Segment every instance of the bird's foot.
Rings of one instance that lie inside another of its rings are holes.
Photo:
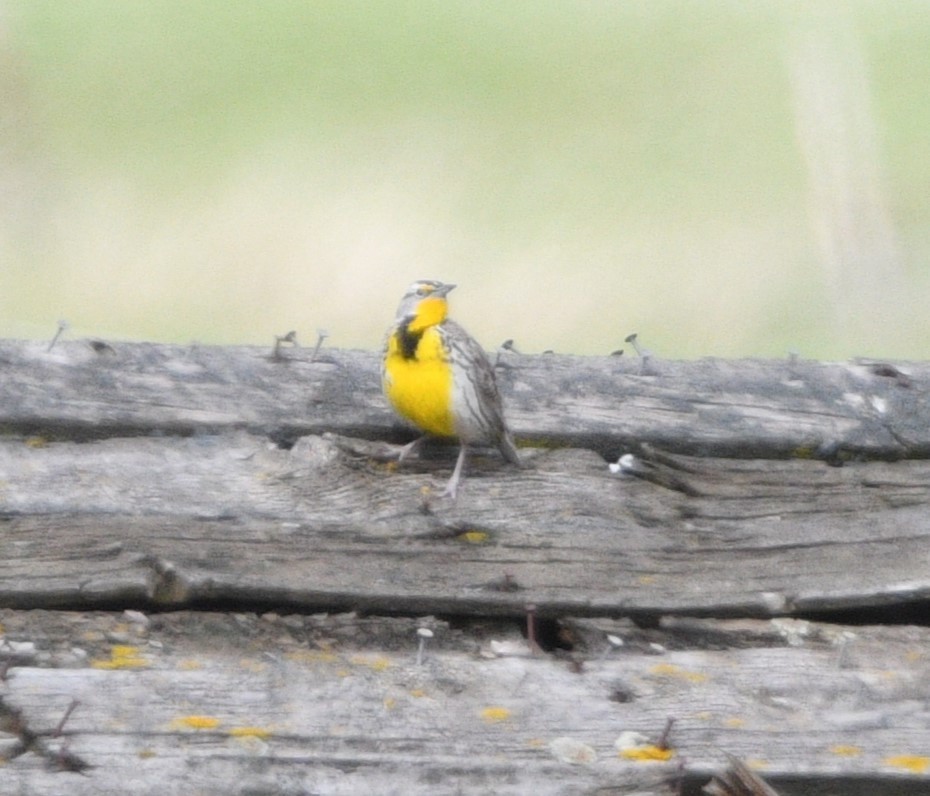
[[[402,463],[402,462],[417,451],[427,436],[422,436],[405,445],[400,450],[397,459],[398,464]]]

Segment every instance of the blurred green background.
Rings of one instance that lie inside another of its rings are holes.
[[[633,330],[658,357],[763,356],[929,358],[930,347],[930,4],[923,2],[550,1],[512,2],[299,0],[0,0],[0,337],[51,338],[59,318],[70,321],[72,336],[210,343],[266,343],[294,328],[306,346],[324,326],[334,346],[376,349],[407,284],[421,276],[457,282],[452,311],[489,349],[512,337],[520,350],[607,354]]]

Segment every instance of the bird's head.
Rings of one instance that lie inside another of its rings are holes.
[[[456,285],[432,280],[418,280],[408,288],[398,307],[396,320],[406,323],[408,331],[415,333],[442,322],[448,314],[447,295]]]

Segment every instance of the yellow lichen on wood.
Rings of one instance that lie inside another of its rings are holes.
[[[229,729],[227,733],[230,737],[241,738],[256,738],[262,740],[266,740],[272,736],[272,731],[266,728],[255,726],[240,726]]]
[[[917,755],[908,755],[895,755],[884,758],[882,762],[886,765],[906,770],[918,774],[926,773],[930,766],[930,757]]]
[[[671,678],[684,680],[695,683],[707,681],[708,676],[702,673],[689,671],[673,664],[661,663],[650,668],[650,674],[661,677]]]
[[[328,649],[299,650],[285,653],[283,657],[289,661],[301,663],[323,663],[327,664],[336,662],[338,658],[336,654]]]
[[[455,538],[470,544],[482,544],[487,542],[490,538],[490,536],[487,532],[475,530],[469,530],[461,533]]]
[[[204,730],[209,730],[216,729],[220,724],[220,719],[211,716],[201,715],[188,715],[175,718],[171,723],[171,728],[175,730],[183,729]]]
[[[149,666],[150,662],[146,658],[142,656],[138,647],[125,645],[117,645],[112,647],[109,659],[99,659],[93,660],[90,664],[92,668],[112,670],[120,669],[143,668]]]
[[[505,721],[510,718],[511,712],[508,708],[500,706],[489,706],[482,709],[480,713],[481,719],[487,723],[497,723]]]
[[[841,745],[834,745],[829,748],[830,752],[835,755],[845,757],[853,757],[861,755],[861,748],[853,745]]]
[[[388,669],[392,664],[391,660],[383,656],[368,656],[356,655],[349,659],[350,664],[364,666],[379,672]]]
[[[651,744],[646,745],[636,746],[623,749],[619,751],[619,755],[625,759],[633,760],[643,762],[662,762],[670,760],[674,755],[673,749],[659,747]]]

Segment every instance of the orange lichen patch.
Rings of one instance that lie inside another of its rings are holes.
[[[396,707],[397,703],[396,699],[392,697],[385,697],[383,700],[383,705],[386,710],[392,710]]]
[[[189,715],[175,718],[171,723],[171,729],[178,730],[184,729],[201,730],[210,730],[215,729],[220,725],[220,720],[212,716],[198,715]]]
[[[653,585],[656,581],[656,577],[653,575],[641,575],[636,580],[637,584],[642,585]]]
[[[541,748],[546,746],[546,741],[541,738],[531,738],[526,741],[527,746],[531,748]]]
[[[670,760],[674,755],[674,751],[670,749],[648,744],[646,745],[636,746],[623,749],[618,752],[619,756],[626,759],[644,762],[662,762]]]
[[[855,757],[861,755],[861,748],[853,745],[836,745],[829,747],[830,754],[831,753],[838,756],[847,757]]]
[[[723,723],[726,727],[733,728],[740,728],[745,725],[745,721],[743,718],[732,716],[724,719]]]
[[[886,765],[906,770],[918,774],[925,773],[930,767],[930,757],[914,755],[896,755],[884,758],[882,762]]]
[[[511,712],[509,709],[501,706],[490,706],[482,709],[480,713],[481,719],[487,723],[499,723],[505,721],[510,718]]]
[[[185,671],[190,671],[202,669],[202,663],[194,659],[186,659],[178,662],[178,669]]]
[[[708,679],[708,675],[697,672],[692,672],[671,664],[661,663],[650,668],[650,673],[656,676],[684,680],[695,683],[699,682],[703,682]]]
[[[920,660],[923,656],[923,652],[916,650],[909,650],[905,655],[905,660],[909,663],[914,663]]]
[[[123,645],[118,645],[111,648],[110,659],[98,659],[91,661],[90,665],[94,668],[111,670],[120,669],[143,668],[149,666],[150,662],[142,656],[138,647]]]
[[[24,442],[26,447],[36,449],[47,447],[48,441],[46,438],[39,436],[31,436],[26,438]]]
[[[426,690],[418,688],[417,689],[413,689],[409,692],[411,697],[418,698],[423,698],[427,696]]]
[[[142,748],[137,753],[137,757],[144,760],[154,758],[157,753],[153,750],[149,748]]]
[[[241,726],[229,729],[227,734],[231,737],[240,738],[256,738],[262,740],[266,740],[272,736],[272,732],[270,729],[256,726]]]

